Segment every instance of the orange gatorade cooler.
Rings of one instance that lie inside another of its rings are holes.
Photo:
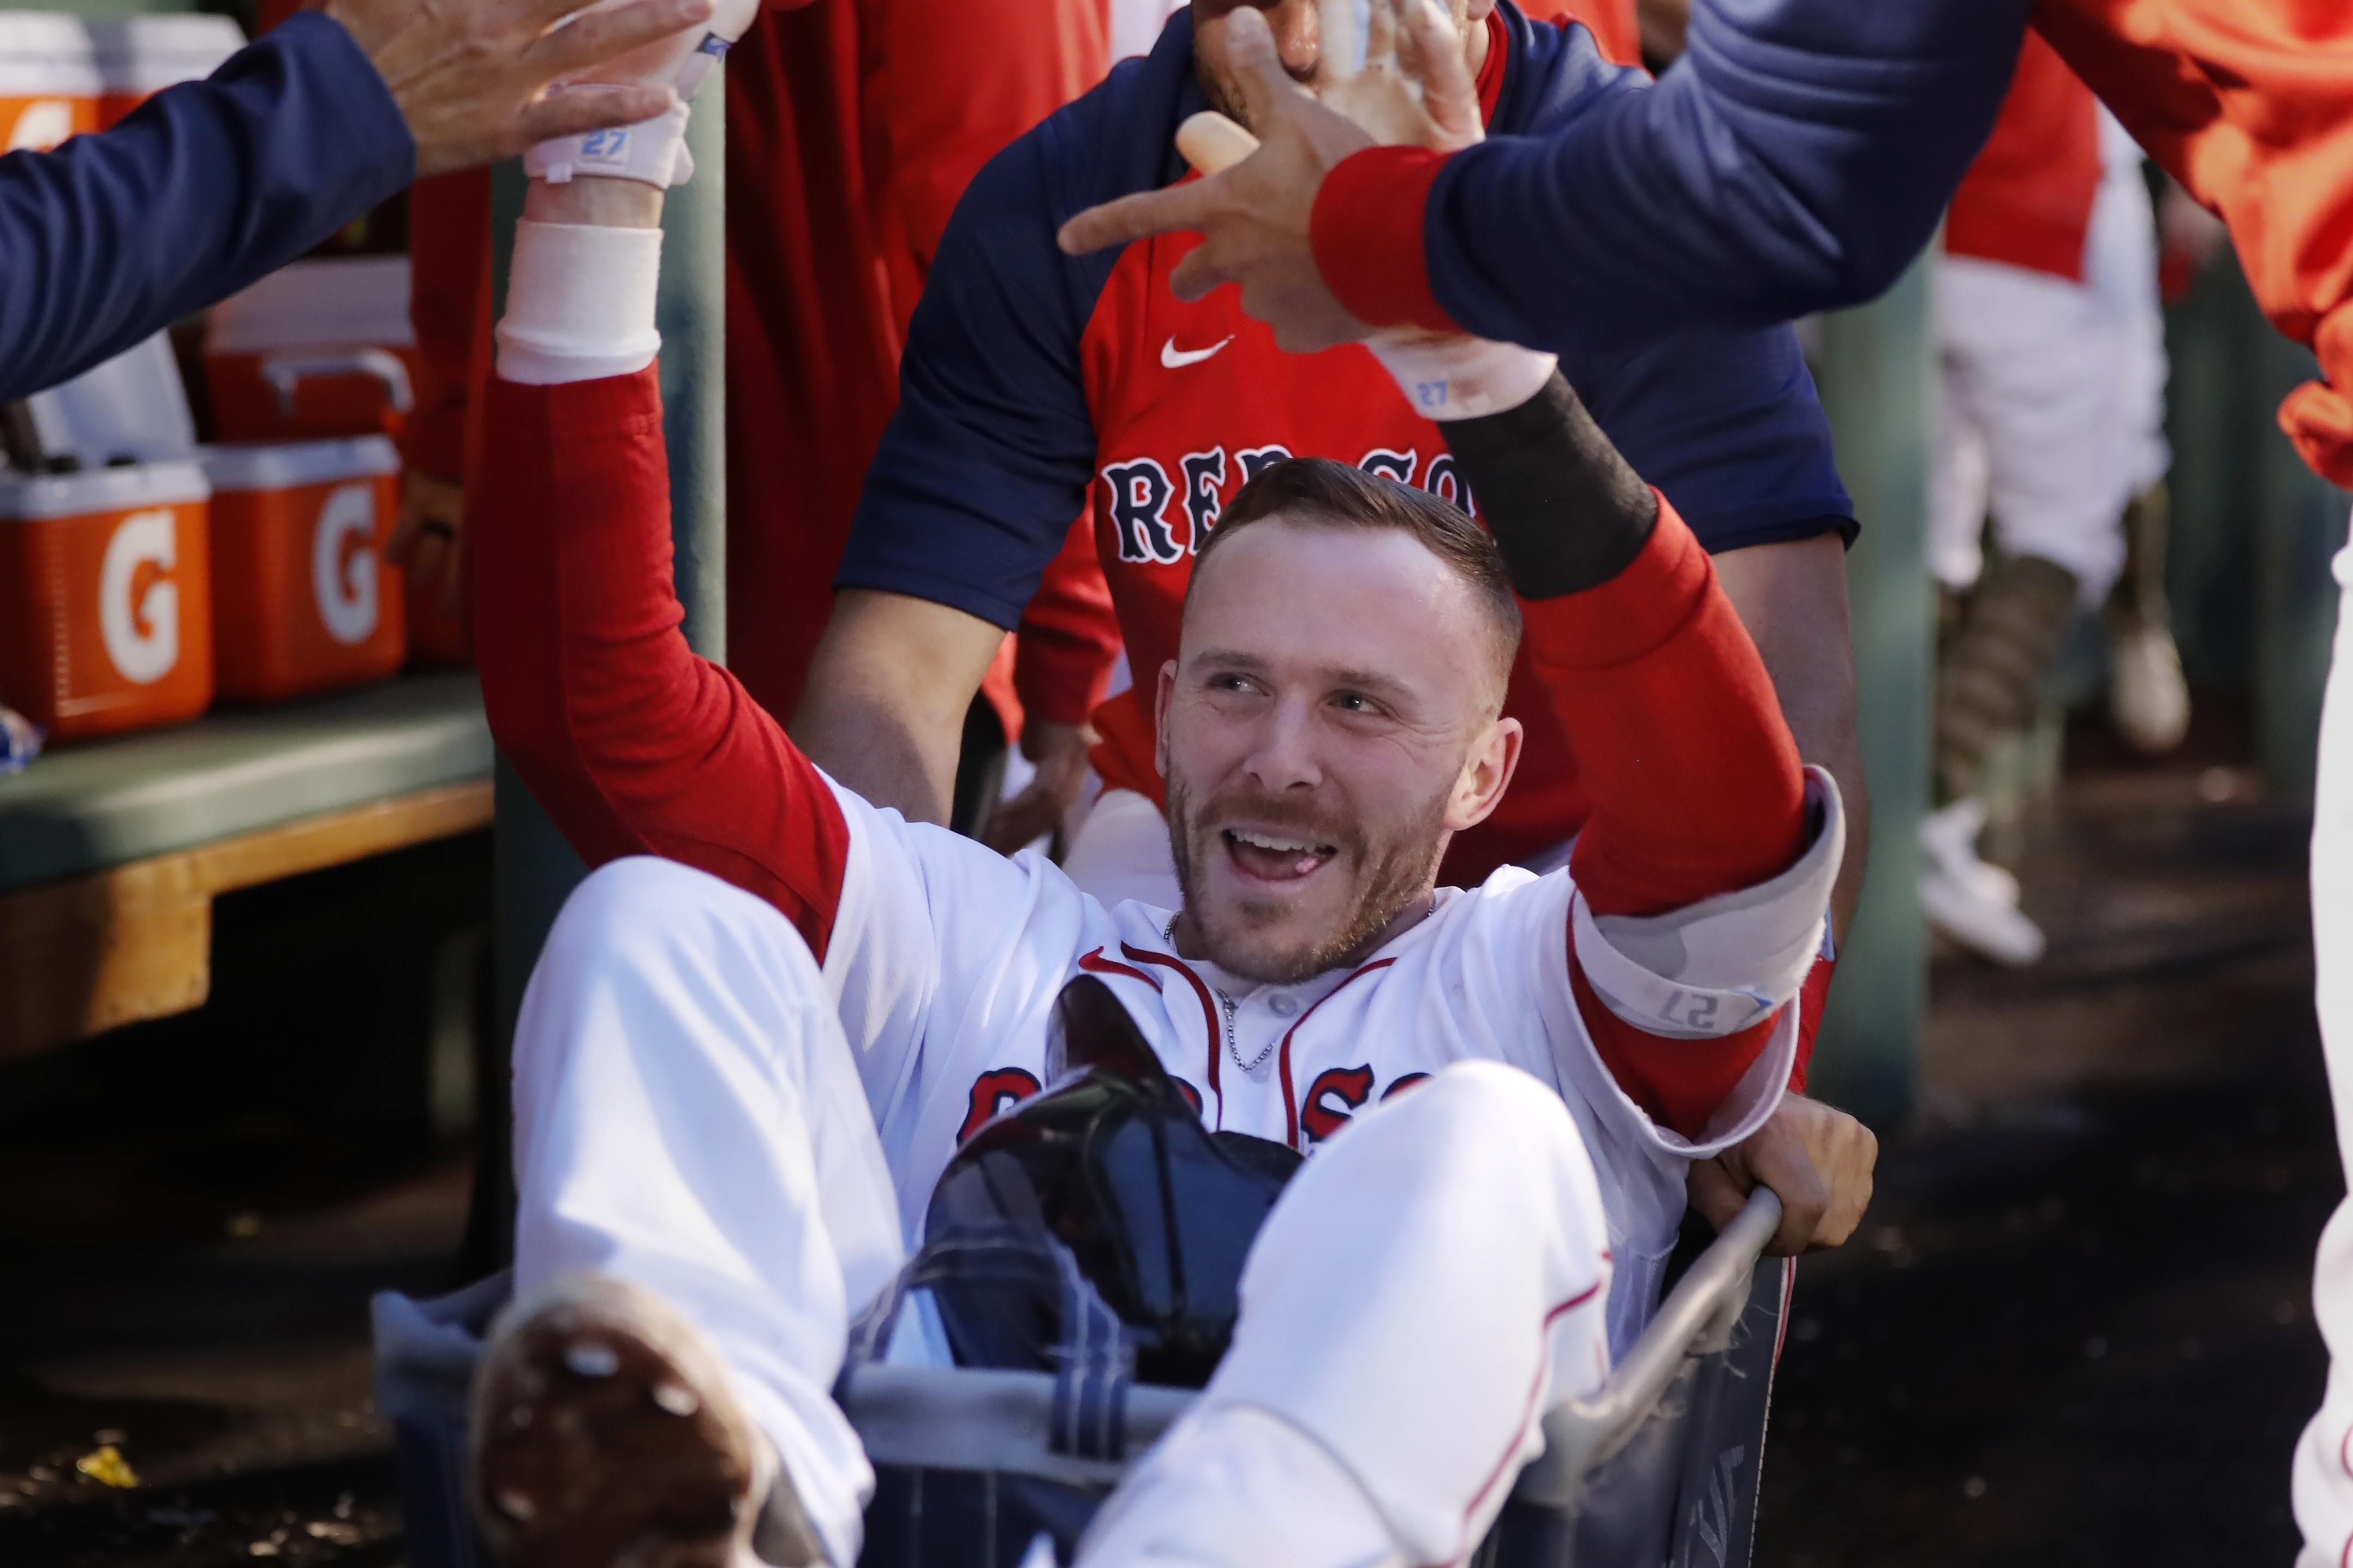
[[[416,346],[409,317],[409,262],[405,255],[310,258],[283,267],[215,308],[206,346],[206,376],[220,440],[238,443],[276,442],[398,431],[414,405]]]
[[[263,702],[375,679],[397,671],[406,653],[401,577],[382,560],[383,548],[396,518],[398,456],[389,438],[379,436],[290,444],[213,447],[204,457],[212,489],[212,583],[217,629],[214,657],[222,697]]]
[[[83,21],[70,15],[31,11],[0,11],[0,152],[51,149],[75,133],[100,129],[101,83],[90,35]]]
[[[0,480],[0,700],[27,715],[58,741],[95,736],[189,719],[207,708],[213,690],[206,480],[198,464],[177,461]]]
[[[171,13],[92,20],[87,24],[100,86],[100,128],[110,128],[154,93],[184,81],[204,79],[245,46],[244,31],[228,16],[192,13]]]

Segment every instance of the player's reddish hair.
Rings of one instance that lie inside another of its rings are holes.
[[[1229,535],[1268,518],[1338,527],[1399,531],[1409,534],[1458,574],[1473,590],[1496,635],[1504,668],[1507,670],[1522,637],[1523,618],[1503,555],[1490,532],[1462,510],[1434,494],[1327,458],[1286,458],[1263,469],[1246,483],[1220,513],[1201,546],[1187,592],[1188,599],[1212,553]]]

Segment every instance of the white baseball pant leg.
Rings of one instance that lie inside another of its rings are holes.
[[[2310,874],[2316,964],[2316,1005],[2342,1160],[2353,1173],[2353,626],[2346,590],[2353,590],[2353,545],[2337,555],[2333,569],[2340,588],[2340,610],[2321,718]],[[2353,1562],[2353,1197],[2342,1200],[2322,1233],[2316,1259],[2314,1299],[2316,1320],[2331,1354],[2323,1405],[2302,1433],[2292,1465],[2292,1501],[2304,1542],[2297,1568],[2343,1568]]]
[[[2131,492],[2115,337],[2087,286],[2029,269],[1966,257],[1947,257],[1936,268],[1935,305],[1941,367],[1938,424],[1932,447],[1929,565],[1940,581],[1958,589],[1974,584],[1982,565],[1978,542],[1980,520],[1989,509],[2003,552],[2051,560],[2077,576],[2086,605],[2103,602],[2124,564],[2121,515]]]
[[[2143,152],[2104,105],[2099,109],[2104,174],[2094,205],[2085,251],[2084,279],[2114,339],[2123,428],[2126,471],[2130,491],[2137,495],[2165,479],[2172,456],[2165,432],[2166,388],[2169,370],[2158,284],[2158,252],[2153,205],[2142,172]]]
[[[855,1562],[873,1476],[856,1435],[828,1394],[844,1358],[849,1317],[891,1280],[903,1256],[893,1186],[853,1059],[817,964],[800,936],[774,907],[712,876],[665,860],[630,858],[595,871],[567,900],[532,976],[516,1031],[513,1089],[518,1216],[516,1288],[524,1294],[555,1276],[586,1270],[624,1279],[659,1295],[705,1334],[731,1371],[748,1411],[774,1442],[806,1511],[837,1564]]]
[[[1458,1064],[1358,1118],[1303,1166],[1273,1210],[1247,1259],[1236,1339],[1198,1404],[1129,1476],[1082,1544],[1080,1563],[1346,1568],[1458,1563],[1478,1546],[1524,1465],[1541,1451],[1541,1415],[1558,1401],[1597,1388],[1608,1374],[1609,1240],[1592,1160],[1558,1092],[1518,1069],[1488,1061]]]

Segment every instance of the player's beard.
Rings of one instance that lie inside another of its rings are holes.
[[[1167,823],[1178,886],[1208,959],[1229,973],[1264,984],[1294,984],[1356,959],[1412,902],[1429,893],[1447,837],[1443,822],[1450,792],[1440,791],[1406,820],[1386,832],[1369,833],[1359,824],[1332,821],[1292,803],[1248,790],[1216,795],[1197,808],[1180,778],[1167,781]],[[1261,932],[1286,910],[1244,900],[1227,910],[1208,910],[1198,896],[1200,868],[1208,856],[1225,852],[1220,824],[1240,820],[1263,829],[1293,831],[1336,848],[1332,859],[1314,875],[1347,877],[1354,892],[1344,917],[1325,934],[1282,947]]]

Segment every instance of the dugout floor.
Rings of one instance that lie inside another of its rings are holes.
[[[1936,965],[1922,1112],[1886,1140],[1877,1203],[1856,1246],[1802,1266],[1767,1458],[1757,1563],[1770,1568],[2287,1562],[2295,1542],[2285,1507],[2285,1458],[2324,1373],[2306,1296],[2309,1251],[2341,1187],[2310,1016],[2300,810],[2254,789],[2240,728],[2210,710],[2182,756],[2155,767],[2118,758],[2092,725],[2071,735],[2070,782],[2056,810],[2025,828],[2019,869],[2053,950],[2040,971],[2010,976],[1946,955]],[[14,1565],[394,1564],[402,1560],[384,1432],[368,1409],[364,1300],[372,1288],[438,1289],[462,1231],[470,1168],[464,1152],[423,1143],[401,1114],[406,1065],[370,1059],[346,1029],[290,1022],[332,1016],[348,939],[321,910],[385,908],[389,891],[488,875],[479,847],[406,860],[221,911],[222,1000],[212,1009],[0,1073],[0,1562]],[[307,975],[301,997],[239,993],[228,978],[243,952],[250,968]],[[111,1441],[142,1484],[110,1489],[73,1465]]]

